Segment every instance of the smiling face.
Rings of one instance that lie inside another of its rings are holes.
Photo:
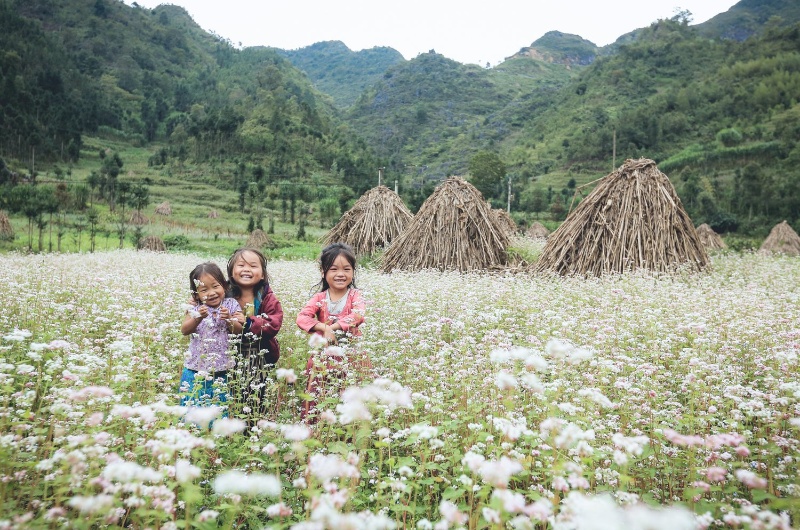
[[[251,289],[264,279],[264,271],[262,261],[257,254],[251,251],[245,251],[240,253],[238,257],[233,262],[230,274],[233,281],[242,289]]]
[[[213,308],[219,307],[225,296],[225,287],[211,274],[206,273],[200,275],[197,279],[196,292],[196,296],[199,302]]]
[[[343,294],[350,286],[353,280],[354,271],[353,267],[345,255],[340,254],[335,259],[331,265],[324,273],[324,277],[332,294]]]

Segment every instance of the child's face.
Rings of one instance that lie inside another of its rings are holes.
[[[260,259],[255,253],[248,251],[244,251],[234,262],[231,275],[234,282],[242,288],[251,288],[264,279],[264,273]]]
[[[225,296],[225,291],[224,286],[219,283],[211,274],[202,274],[198,279],[196,287],[197,296],[200,302],[201,303],[214,308],[219,307]]]
[[[354,270],[352,266],[345,256],[340,254],[334,261],[330,268],[326,271],[324,276],[326,281],[332,290],[337,291],[344,291],[349,287],[353,280]]]

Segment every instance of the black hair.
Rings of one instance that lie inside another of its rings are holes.
[[[322,251],[319,259],[322,276],[321,281],[314,286],[320,292],[327,290],[329,285],[325,278],[326,274],[330,269],[337,258],[341,255],[347,260],[353,269],[354,274],[350,287],[356,288],[355,280],[356,260],[355,252],[351,246],[344,243],[334,243],[325,247]]]
[[[232,298],[239,298],[241,295],[241,289],[236,282],[233,275],[233,268],[237,260],[246,252],[250,252],[256,255],[262,267],[263,277],[254,287],[254,293],[258,293],[264,291],[269,284],[270,280],[267,270],[267,260],[265,256],[260,250],[249,247],[243,247],[234,251],[227,263],[227,269],[230,280],[230,286],[229,290]]]
[[[189,274],[190,288],[191,293],[194,300],[199,303],[200,301],[197,292],[197,283],[200,277],[206,274],[211,276],[227,291],[229,284],[219,266],[211,262],[205,262],[195,267]]]

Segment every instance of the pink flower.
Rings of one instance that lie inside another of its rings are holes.
[[[715,466],[709,467],[706,471],[706,479],[710,482],[714,483],[719,482],[724,482],[727,477],[727,471],[724,467]]]
[[[735,472],[736,478],[746,486],[751,489],[766,489],[769,482],[765,479],[748,470],[740,469]]]

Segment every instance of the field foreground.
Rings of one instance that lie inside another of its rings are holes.
[[[306,362],[313,349],[293,321],[318,278],[317,265],[308,261],[277,261],[269,264],[274,288],[283,305],[282,356],[268,391],[272,413],[251,427],[234,413],[207,426],[217,409],[187,410],[178,407],[177,388],[186,342],[178,330],[188,295],[188,272],[203,259],[196,256],[120,251],[87,255],[0,255],[0,528],[420,528],[536,528],[571,529],[792,528],[800,525],[800,367],[800,259],[743,254],[717,255],[710,273],[662,277],[639,273],[589,280],[532,275],[358,272],[357,281],[370,303],[362,342],[355,347],[371,356],[374,374],[351,372],[347,391],[329,393],[320,421],[311,427],[298,423]]]

